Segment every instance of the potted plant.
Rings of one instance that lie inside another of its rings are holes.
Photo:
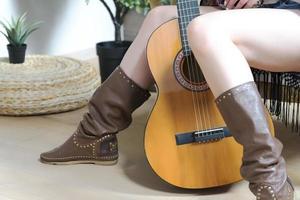
[[[10,23],[6,20],[0,22],[5,31],[6,32],[0,31],[4,36],[5,36],[9,43],[7,46],[9,57],[10,64],[11,63],[23,63],[25,59],[25,54],[27,46],[25,43],[26,40],[31,33],[38,29],[41,22],[36,22],[28,25],[24,22],[26,22],[26,13],[23,14],[16,19],[12,17]]]
[[[122,41],[121,36],[121,27],[123,24],[125,16],[130,9],[135,9],[139,12],[147,13],[150,7],[148,0],[113,0],[116,9],[114,15],[111,9],[108,5],[105,0],[99,0],[104,6],[108,12],[112,21],[114,25],[115,31],[115,37],[114,41],[109,41],[101,42],[96,44],[97,52],[99,59],[101,79],[102,83],[120,63],[124,55],[132,42],[130,41]],[[85,0],[88,5],[90,0]]]

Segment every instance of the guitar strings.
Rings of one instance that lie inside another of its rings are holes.
[[[200,129],[198,125],[199,123],[198,116],[200,117],[201,127],[201,129],[203,129],[203,125],[202,122],[204,122],[204,127],[206,127],[206,122],[205,117],[204,115],[204,120],[202,120],[202,116],[201,113],[199,100],[198,96],[198,92],[193,88],[192,89],[192,94],[194,94],[196,101],[196,112],[195,110],[196,115],[197,131],[200,131]],[[191,67],[193,67],[191,56],[190,55],[192,54],[188,54],[186,58],[187,58],[187,66],[190,72],[191,71],[192,71],[190,76],[190,79],[192,79],[191,83],[192,82],[193,84],[193,80],[196,81],[194,70],[192,69],[195,69]],[[191,15],[189,15],[188,10],[188,8],[183,6],[186,5],[187,7],[186,3],[188,2],[182,4],[183,10],[183,12],[186,11],[185,13],[185,17],[187,17],[188,21],[190,21],[189,19]],[[200,100],[202,107],[203,105],[203,103],[201,99]],[[186,32],[186,27],[184,27],[184,31]],[[191,53],[190,51],[189,53]]]
[[[191,60],[192,66],[194,70],[192,71],[193,75],[193,77],[195,84],[199,83],[199,79],[197,71],[197,67],[193,61],[192,51],[191,50],[189,56],[189,60]],[[198,93],[196,89],[196,97],[198,108],[198,112],[200,117],[201,115],[201,122],[202,120],[202,114],[200,109],[199,100],[200,99],[202,109],[204,107],[203,103],[202,98],[203,100],[203,96],[202,92]],[[187,10],[187,14],[186,15],[188,19],[189,23],[194,17],[193,13],[191,13],[192,7],[193,6],[189,5],[186,10]],[[206,129],[207,127],[206,121],[206,117],[207,116],[203,115],[204,121],[203,119],[204,125],[201,130]],[[187,6],[188,2],[188,0],[186,3]],[[198,96],[200,95],[201,97]],[[200,131],[199,129],[198,131]],[[201,123],[202,125],[202,122]]]
[[[208,97],[207,91],[206,93],[205,91],[200,93],[204,101],[205,106],[203,108],[203,103],[202,106],[204,112],[205,124],[206,126],[206,116],[208,119],[208,127],[212,127],[212,125],[211,118],[209,112],[207,99]],[[193,55],[192,53],[190,56],[192,61],[192,65],[196,68],[195,74],[196,72],[197,83],[199,83],[203,80],[204,76],[202,77],[198,76],[202,74],[197,73],[202,70],[200,68],[197,64],[197,61]],[[191,12],[195,9],[197,9],[197,12],[199,12],[199,6],[197,2],[198,1],[189,1],[189,5],[188,7],[190,11],[187,16],[191,16],[193,18],[189,20],[191,21],[194,17],[196,17],[199,15],[195,15],[194,13]]]
[[[198,130],[200,130],[199,128],[197,112],[195,100],[195,95],[193,91],[193,88],[191,93],[192,95],[192,100],[194,111],[196,125]],[[181,20],[180,16],[183,16],[182,10],[183,11],[182,7],[180,3],[180,0],[178,0],[177,3],[178,9],[177,9],[179,17],[178,20]],[[189,77],[191,77],[191,73],[189,65],[189,60],[187,60],[187,64],[188,68]],[[178,27],[180,28],[180,31],[183,35],[185,30],[186,32],[186,27]],[[183,44],[183,51],[185,47]]]
[[[198,118],[200,117],[201,126],[201,130],[203,130],[203,126],[205,129],[207,127],[206,122],[205,115],[202,116],[201,112],[201,108],[202,106],[203,108],[203,103],[202,98],[199,98],[199,92],[197,92],[197,88],[193,89],[195,90],[192,90],[195,95],[196,102],[197,114],[198,114],[197,117]],[[197,74],[195,72],[195,67],[193,63],[193,60],[191,56],[192,55],[190,49],[189,52],[190,53],[187,57],[188,61],[188,67],[189,69],[191,65],[191,68],[192,76],[190,76],[192,79],[193,80],[192,83],[195,82],[197,83]],[[191,19],[189,18],[193,15],[189,15],[189,8],[191,8],[187,6],[187,2],[183,5],[186,5],[185,9],[186,13],[186,16],[189,22]],[[202,120],[202,117],[204,117],[204,120]],[[200,131],[199,127],[197,131]],[[199,121],[196,122],[199,124]],[[204,123],[204,126],[203,125],[202,123]],[[195,85],[194,87],[196,87]],[[186,32],[186,29],[185,30]],[[200,94],[201,96],[201,93]],[[201,106],[200,105],[201,103]]]
[[[195,93],[196,98],[197,112],[201,119],[201,124],[202,128],[201,128],[203,131],[202,121],[204,122],[204,130],[207,127],[206,122],[206,117],[207,116],[203,115],[204,120],[202,120],[201,108],[202,107],[203,109],[203,102],[202,100],[203,96],[202,93],[197,92],[196,88],[194,93]],[[197,69],[194,62],[193,63],[192,54],[190,50],[190,53],[187,58],[188,58],[188,67],[192,66],[192,77],[193,81],[191,81],[196,83],[200,81],[199,80],[197,73],[196,74],[195,69]],[[191,5],[187,6],[188,2],[185,3],[186,7],[185,12],[186,10],[186,16],[189,22],[190,20],[191,22],[191,16],[192,18],[194,17],[192,13],[190,13],[191,9],[192,9]],[[202,98],[199,98],[199,94],[200,96],[201,94]],[[200,104],[201,102],[201,106],[200,108]],[[200,131],[200,129],[197,130]]]
[[[206,129],[207,125],[206,124],[206,118],[205,113],[203,116],[204,120],[202,120],[202,115],[201,113],[200,106],[200,102],[203,109],[203,101],[202,101],[203,96],[202,93],[197,92],[196,89],[191,91],[193,92],[191,93],[195,93],[197,111],[195,112],[199,115],[202,128]],[[199,83],[199,79],[198,75],[195,71],[195,67],[197,67],[193,61],[192,54],[191,50],[189,53],[190,53],[187,57],[188,62],[187,63],[189,69],[191,65],[192,67],[192,77],[190,74],[190,78],[192,78],[192,80],[191,82]],[[183,4],[184,10],[188,21],[191,21],[191,16],[193,19],[193,15],[190,10],[191,10],[190,6],[192,5],[187,6],[187,1],[186,4]],[[202,125],[202,121],[204,122],[204,128]],[[200,94],[202,97],[202,98],[198,98]],[[185,26],[185,30],[186,32],[186,28]],[[199,131],[200,131],[199,127],[198,130]],[[198,121],[196,122],[199,123]],[[198,116],[197,119],[198,120]]]

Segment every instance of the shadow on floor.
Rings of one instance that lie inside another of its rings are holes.
[[[144,135],[144,130],[148,114],[144,112],[135,117],[141,122],[145,121],[145,123],[136,124],[125,131],[120,136],[120,154],[125,157],[122,168],[129,179],[138,184],[146,187],[155,190],[174,193],[205,195],[219,194],[228,192],[233,185],[227,185],[225,186],[207,189],[197,189],[195,190],[178,188],[167,183],[163,180],[158,177],[152,169],[149,164],[147,160],[145,155],[143,143]],[[300,141],[300,137],[296,134],[291,133],[290,129],[286,128],[283,124],[277,121],[274,121],[275,130],[278,134],[277,138],[284,144],[283,155],[286,159],[288,163],[300,162],[296,152],[299,151],[298,146]],[[294,185],[300,185],[300,179],[293,178]]]
[[[174,186],[169,184],[160,178],[155,173],[150,166],[146,158],[143,145],[145,123],[139,123],[141,124],[134,123],[134,125],[130,127],[126,130],[119,134],[119,138],[120,156],[123,158],[121,167],[128,178],[132,181],[138,184],[151,189],[166,192],[170,192],[175,194],[180,193],[184,194],[207,195],[226,193],[230,189],[231,185],[207,189],[185,189]],[[147,118],[148,114],[143,112],[141,115],[135,117],[138,121],[142,121],[146,122],[146,120],[141,120]]]

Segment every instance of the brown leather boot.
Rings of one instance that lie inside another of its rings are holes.
[[[235,139],[239,143],[244,146],[241,170],[241,174],[246,180],[250,182],[249,187],[252,192],[256,196],[258,200],[294,200],[294,190],[291,182],[288,177],[287,179],[285,161],[281,155],[282,145],[276,138],[272,137],[267,121],[265,113],[266,109],[262,102],[260,95],[254,82],[248,82],[233,88],[225,92],[215,100],[221,114],[228,128]]]
[[[136,84],[118,67],[110,76],[95,92],[88,105],[88,112],[84,114],[83,118],[74,134],[63,144],[49,152],[43,153],[40,156],[41,162],[51,164],[68,164],[89,163],[109,165],[116,163],[118,158],[118,146],[116,134],[129,126],[132,120],[132,112],[141,105],[149,98],[150,94],[148,91],[141,88]]]

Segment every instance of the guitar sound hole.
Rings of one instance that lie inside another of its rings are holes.
[[[208,89],[209,89],[203,74],[200,67],[197,62],[193,54],[189,56],[184,56],[182,51],[180,51],[177,55],[175,61],[174,59],[174,63],[173,68],[175,77],[179,83],[181,85],[185,88],[192,91],[204,91]]]
[[[194,57],[194,55],[189,55],[191,56],[184,57],[183,61],[181,64],[181,72],[185,80],[191,84],[195,85],[202,84],[205,82],[205,79],[202,73],[199,65]]]

